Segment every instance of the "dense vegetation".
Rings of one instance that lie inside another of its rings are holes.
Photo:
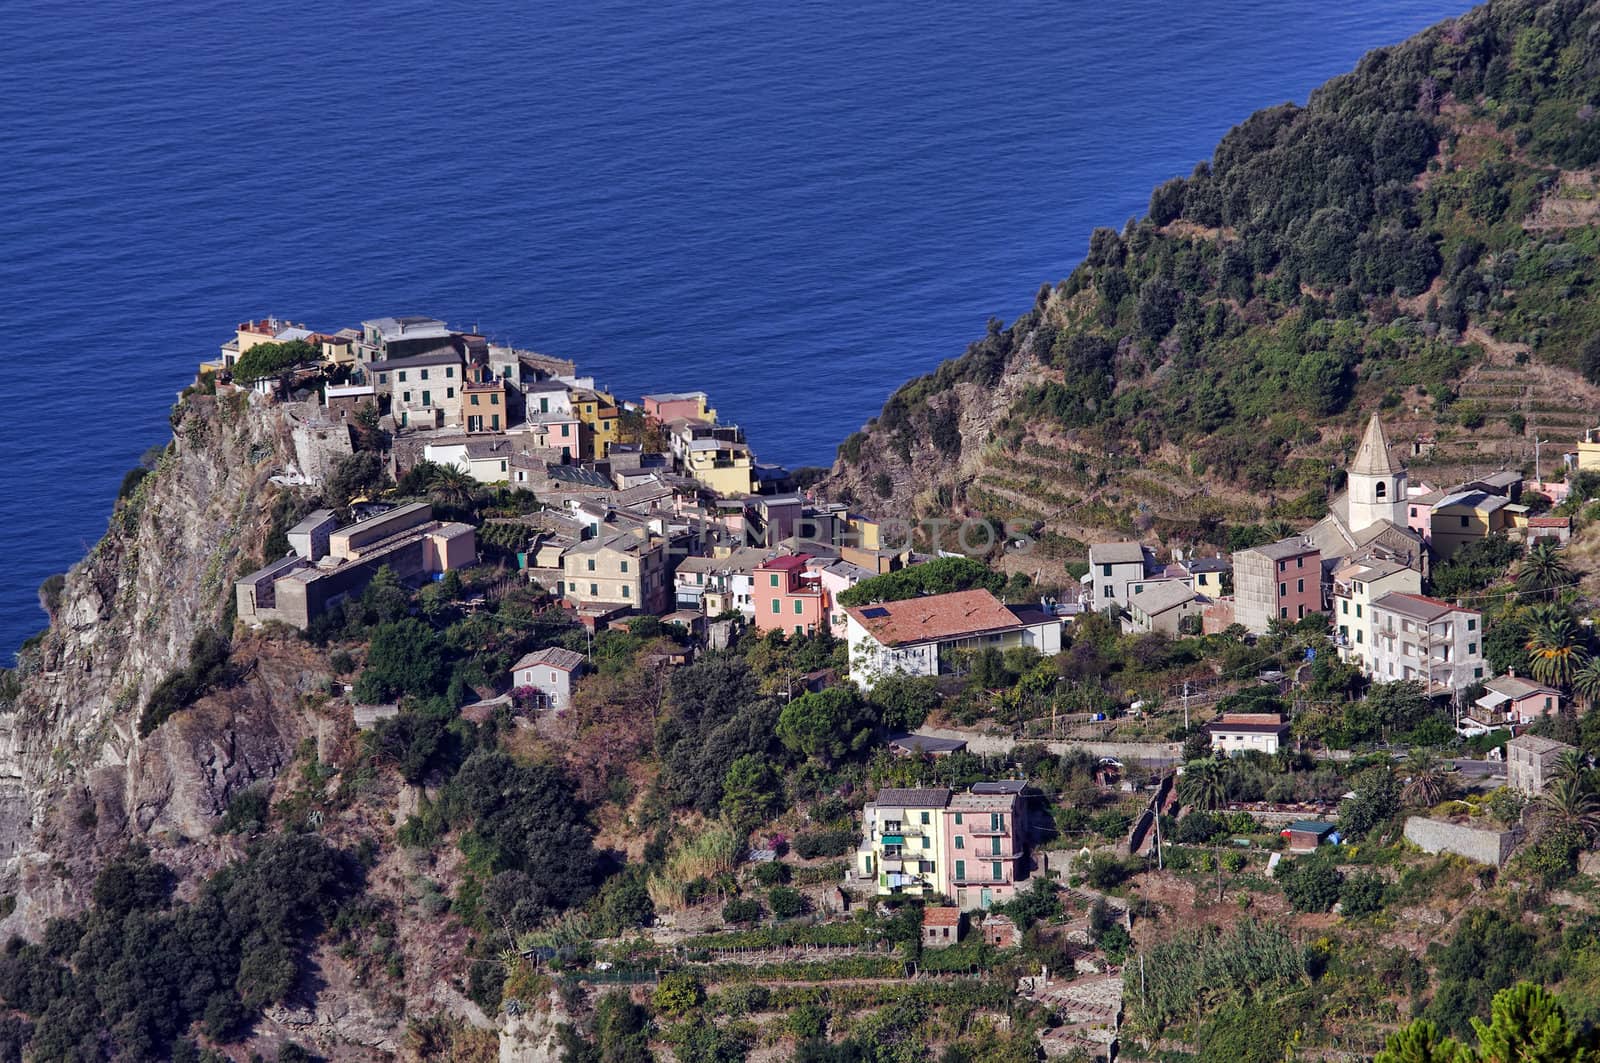
[[[1600,378],[1600,346],[1588,341],[1600,328],[1600,243],[1583,207],[1595,192],[1584,173],[1563,187],[1559,171],[1588,167],[1600,151],[1592,87],[1600,81],[1599,15],[1579,3],[1525,0],[1478,8],[1399,45],[1368,54],[1356,71],[1328,82],[1303,107],[1287,104],[1254,114],[1225,135],[1210,160],[1155,190],[1146,217],[1092,233],[1084,261],[1065,281],[1041,289],[1034,308],[1007,327],[997,320],[966,354],[896,391],[875,421],[840,447],[848,467],[886,448],[908,462],[915,442],[929,440],[936,460],[953,454],[947,421],[959,384],[991,389],[1011,367],[1033,360],[1052,371],[1024,386],[991,436],[1002,448],[979,483],[965,489],[968,510],[1002,517],[1066,506],[1121,470],[1114,456],[1179,443],[1194,473],[1312,503],[1329,487],[1326,460],[1350,444],[1345,428],[1322,429],[1352,405],[1422,406],[1437,420],[1471,429],[1483,425],[1483,405],[1457,396],[1462,371],[1485,355],[1478,327],[1498,341],[1527,344],[1538,358]],[[1544,198],[1557,192],[1580,205],[1579,221],[1546,228],[1523,227]],[[1034,496],[1034,505],[998,502],[995,488]],[[1118,515],[1084,510],[1073,517],[1112,526]],[[1057,448],[1063,431],[1076,439],[1070,451]],[[961,487],[940,502],[961,503]]]

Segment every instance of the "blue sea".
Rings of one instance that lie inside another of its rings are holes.
[[[165,442],[170,401],[239,320],[273,314],[330,330],[373,316],[419,312],[564,357],[623,394],[704,387],[765,460],[822,465],[898,384],[960,353],[994,315],[1009,320],[1028,308],[1040,283],[1065,277],[1085,250],[1089,231],[1142,213],[1155,183],[1190,170],[1230,126],[1258,107],[1299,99],[1363,54],[1465,9],[1461,0],[1243,0],[1239,2],[785,3],[759,4],[392,0],[358,4],[215,0],[7,0],[0,10],[0,283],[9,322],[0,435],[0,643],[7,651],[44,624],[34,590],[47,575],[69,568],[102,532],[120,478],[149,446]]]

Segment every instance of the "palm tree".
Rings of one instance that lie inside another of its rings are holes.
[[[1551,771],[1551,780],[1567,780],[1581,785],[1586,783],[1587,769],[1581,750],[1568,748],[1560,752],[1555,759]]]
[[[1214,760],[1192,761],[1185,766],[1178,783],[1180,798],[1188,805],[1204,811],[1214,811],[1224,806],[1227,801],[1228,781],[1226,765]]]
[[[1537,799],[1537,811],[1541,828],[1547,830],[1570,830],[1581,835],[1587,842],[1600,835],[1600,797],[1579,781],[1571,778],[1561,778],[1550,783]]]
[[[1448,775],[1448,768],[1429,750],[1415,750],[1410,756],[1408,766],[1410,775],[1402,791],[1403,798],[1409,802],[1420,807],[1432,807],[1449,797],[1453,787]]]
[[[1547,592],[1571,582],[1571,572],[1557,545],[1548,540],[1536,544],[1529,549],[1518,568],[1516,580],[1519,589],[1526,592]]]
[[[428,483],[428,489],[433,498],[442,504],[463,507],[470,505],[477,491],[478,483],[469,473],[455,465],[442,465],[433,474]]]
[[[1573,691],[1580,697],[1592,705],[1600,701],[1600,658],[1592,658],[1574,673],[1571,680]]]
[[[1531,669],[1535,678],[1541,682],[1564,687],[1571,682],[1576,672],[1589,661],[1589,655],[1583,646],[1580,634],[1568,611],[1558,606],[1544,605],[1529,609],[1530,633],[1526,647],[1530,655]]]

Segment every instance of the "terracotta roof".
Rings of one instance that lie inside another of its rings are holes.
[[[1568,528],[1571,522],[1569,517],[1560,517],[1540,516],[1528,518],[1528,526],[1532,528]]]
[[[923,926],[947,926],[951,927],[959,925],[962,911],[958,908],[942,906],[934,907],[930,906],[924,909],[923,920]]]
[[[982,588],[848,609],[847,613],[885,647],[945,640],[974,635],[1017,630],[1024,625],[992,593]]]
[[[1242,713],[1240,714],[1227,714],[1207,725],[1208,732],[1220,731],[1233,733],[1256,734],[1272,734],[1287,731],[1289,724],[1278,714]]]

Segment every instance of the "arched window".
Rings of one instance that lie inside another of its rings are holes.
[[[1387,491],[1387,483],[1384,481],[1377,481],[1375,489],[1375,494],[1378,499],[1382,499],[1386,497]]]

